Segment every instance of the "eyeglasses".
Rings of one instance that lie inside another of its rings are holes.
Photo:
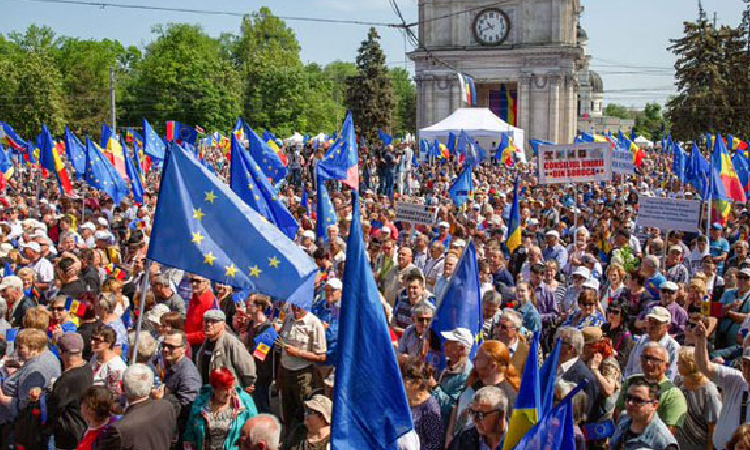
[[[52,312],[63,312],[65,311],[65,307],[51,307],[50,310]]]
[[[641,406],[651,403],[653,403],[653,401],[654,400],[641,398],[631,394],[627,394],[626,397],[626,402],[629,403],[636,405]]]
[[[97,336],[93,336],[91,339],[92,343],[100,342],[104,342],[104,338]]]
[[[432,318],[433,317],[418,317],[416,320],[419,322],[423,323],[427,323],[431,322]]]
[[[204,282],[203,281],[202,279],[192,278],[191,280],[190,278],[190,283],[195,284]]]
[[[738,275],[738,279],[743,279],[747,280],[750,279],[750,276],[744,275]]]
[[[666,362],[666,361],[660,358],[651,356],[649,355],[642,354],[641,357],[642,361],[644,362],[657,364]]]
[[[173,351],[182,347],[182,345],[175,345],[164,343],[162,343],[162,346],[164,350]]]
[[[486,417],[494,413],[502,411],[501,409],[496,409],[488,411],[482,411],[470,409],[469,412],[474,422],[479,422],[483,421]]]

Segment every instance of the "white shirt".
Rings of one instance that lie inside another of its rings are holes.
[[[741,372],[732,368],[716,364],[714,364],[715,375],[713,380],[722,393],[722,408],[714,430],[713,441],[714,448],[722,450],[726,448],[726,444],[731,438],[733,433],[741,423],[750,422],[750,414],[746,414],[746,417],[740,422],[740,414],[743,392],[748,392],[748,385]],[[750,413],[750,407],[747,412]]]
[[[34,265],[33,267],[37,275],[37,279],[41,282],[47,283],[51,283],[54,278],[54,269],[51,262],[45,258],[40,258]]]
[[[96,354],[92,357],[91,364],[93,371],[94,385],[105,386],[112,392],[117,394],[120,390],[120,384],[123,374],[127,367],[127,366],[121,357],[116,356],[105,363],[101,364],[97,362]]]

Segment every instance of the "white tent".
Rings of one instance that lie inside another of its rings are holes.
[[[440,122],[426,128],[420,129],[419,134],[420,139],[432,140],[437,139],[443,142],[447,142],[449,132],[458,133],[465,131],[474,139],[480,142],[482,147],[490,151],[494,142],[496,147],[500,141],[501,133],[509,133],[518,149],[525,148],[524,131],[508,124],[494,114],[487,108],[473,107],[475,108],[460,108]]]
[[[650,149],[652,149],[654,145],[655,144],[651,141],[642,136],[637,136],[635,140],[634,139],[634,143],[640,147],[646,147]]]
[[[285,139],[284,140],[284,144],[287,145],[299,145],[301,146],[303,144],[304,138],[299,132],[295,132],[294,135],[291,136]]]

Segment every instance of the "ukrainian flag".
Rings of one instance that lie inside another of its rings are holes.
[[[512,415],[509,422],[508,432],[506,433],[503,450],[512,450],[533,426],[538,422],[541,402],[540,399],[541,395],[538,358],[539,334],[535,333],[531,343],[531,347],[524,367],[519,394],[518,394]]]
[[[511,208],[507,239],[506,242],[506,246],[511,254],[517,248],[522,244],[522,235],[520,211],[518,192],[518,178],[517,176],[514,182],[513,201]]]

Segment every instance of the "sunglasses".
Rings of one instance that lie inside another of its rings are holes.
[[[641,358],[643,362],[654,363],[658,364],[661,363],[665,363],[666,361],[657,357],[654,357],[641,354]]]
[[[637,396],[631,394],[627,394],[626,397],[626,402],[629,403],[636,405],[641,406],[651,403],[653,403],[653,401],[654,400],[641,398]]]
[[[470,409],[469,412],[474,422],[480,422],[486,418],[488,416],[494,413],[502,411],[501,409],[497,409],[485,412],[483,411],[474,410]]]
[[[105,341],[104,338],[96,336],[95,336],[91,338],[92,343],[95,342],[103,342]]]
[[[585,302],[580,304],[583,306],[596,306],[596,303],[594,302]]]
[[[52,312],[63,312],[65,311],[65,307],[51,307],[50,310]]]
[[[162,343],[163,350],[164,349],[170,351],[170,352],[182,347],[182,345],[173,345],[165,343]]]
[[[416,320],[419,322],[423,323],[427,323],[431,322],[432,318],[433,317],[418,317]]]
[[[190,279],[190,283],[194,284],[199,283],[200,283],[204,280],[200,279],[192,278],[194,279]]]

